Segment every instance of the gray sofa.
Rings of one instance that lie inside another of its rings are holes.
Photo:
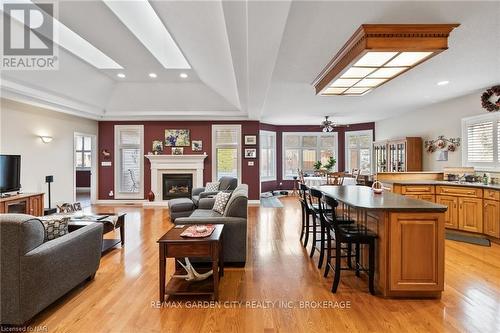
[[[196,207],[197,206],[200,199],[215,195],[220,191],[230,191],[234,190],[237,186],[237,178],[231,177],[221,177],[219,180],[219,190],[214,192],[211,192],[205,191],[205,187],[196,188],[192,190],[192,200]]]
[[[224,262],[241,266],[246,262],[247,225],[248,189],[247,184],[240,184],[233,192],[225,208],[224,214],[220,214],[212,210],[215,198],[206,198],[200,199],[198,209],[194,210],[190,216],[177,218],[173,223],[182,225],[189,224],[224,224],[223,241],[223,248]]]
[[[98,269],[101,256],[102,238],[102,224],[96,223],[89,225],[56,239],[44,242],[44,229],[40,220],[33,216],[21,214],[0,214],[0,266],[0,283],[1,299],[0,324],[21,325],[86,279],[92,279]]]

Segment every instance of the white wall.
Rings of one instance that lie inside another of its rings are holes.
[[[21,154],[21,183],[23,192],[47,192],[46,175],[54,175],[54,181],[51,185],[52,203],[53,208],[56,203],[73,202],[73,181],[74,173],[73,150],[74,132],[93,134],[97,135],[98,127],[98,122],[7,100],[2,99],[0,113],[0,154]],[[53,141],[47,144],[41,143],[40,135],[53,136]],[[47,208],[47,194],[44,201]]]
[[[425,140],[435,139],[439,135],[443,135],[447,137],[461,137],[461,118],[488,113],[481,106],[480,96],[481,92],[470,94],[443,102],[434,104],[428,107],[418,110],[406,113],[400,116],[376,122],[375,125],[376,140],[381,140],[409,136],[418,136]],[[449,152],[448,157],[448,161],[436,161],[437,153],[431,153],[423,152],[423,171],[440,171],[445,167],[454,167],[462,165],[462,158],[461,147],[454,152]]]

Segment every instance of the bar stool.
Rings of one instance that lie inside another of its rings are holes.
[[[318,264],[318,268],[322,267],[325,251],[326,238],[325,236],[328,232],[329,226],[326,225],[325,221],[324,216],[328,216],[329,220],[330,218],[336,215],[335,211],[338,205],[331,205],[327,208],[323,200],[323,195],[321,191],[314,189],[310,189],[310,199],[315,198],[318,204],[313,204],[311,201],[311,207],[313,219],[313,245],[311,249],[310,257],[313,256],[315,251],[318,251],[320,255]],[[317,228],[316,220],[320,221],[320,244],[319,248],[315,246],[318,241],[316,237],[317,231],[316,226]],[[353,220],[345,219],[339,219],[335,218],[336,222],[340,224],[351,224],[355,222]],[[349,243],[346,249],[350,257],[351,254],[351,248]]]
[[[328,231],[329,239],[334,238],[335,242],[335,265],[334,269],[335,273],[332,289],[332,293],[336,293],[340,280],[340,276],[341,270],[352,270],[352,267],[341,267],[342,251],[342,244],[355,244],[355,266],[356,276],[360,276],[360,271],[364,271],[368,273],[369,281],[369,289],[371,294],[375,295],[374,286],[375,260],[375,242],[377,235],[371,231],[365,226],[357,223],[351,224],[344,224],[338,223],[333,219],[329,220],[328,214],[323,214],[322,217],[331,226]],[[369,253],[368,264],[368,270],[361,266],[360,259],[360,244],[367,244]],[[336,200],[326,196],[324,199],[327,205],[336,205]],[[329,264],[328,260],[332,258],[330,254],[327,259],[327,268],[325,268],[325,276],[328,274]],[[331,246],[328,242],[328,253],[331,254]],[[352,256],[348,253],[348,259]]]
[[[310,225],[309,227],[309,218],[311,211],[308,206],[307,193],[309,189],[305,184],[299,182],[299,200],[301,204],[301,231],[300,240],[304,239],[303,246],[306,247],[308,242]]]

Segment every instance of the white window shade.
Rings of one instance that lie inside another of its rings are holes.
[[[276,133],[269,131],[260,131],[260,158],[259,162],[260,168],[260,177],[262,181],[267,181],[276,180]]]
[[[345,133],[346,151],[346,169],[349,171],[355,168],[360,169],[362,173],[367,174],[371,172],[373,130],[363,130],[361,131],[349,131]]]
[[[115,125],[115,150],[116,154],[115,169],[115,199],[144,199],[144,186],[143,182],[144,174],[144,153],[143,151],[144,129],[142,125]]]
[[[479,116],[467,118],[462,120],[462,137],[463,135],[462,155],[463,165],[474,167],[478,170],[491,171],[500,171],[500,114],[488,114]]]

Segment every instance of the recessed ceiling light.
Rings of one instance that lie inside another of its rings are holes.
[[[186,73],[181,73],[180,72],[179,77],[184,79],[189,77],[188,76]]]
[[[118,72],[117,77],[121,78],[125,78],[127,76],[123,73],[119,73]]]
[[[157,78],[157,74],[155,73],[149,73],[149,77],[152,78]]]
[[[445,80],[443,81],[439,81],[437,84],[437,85],[442,86],[449,84],[449,81]]]

